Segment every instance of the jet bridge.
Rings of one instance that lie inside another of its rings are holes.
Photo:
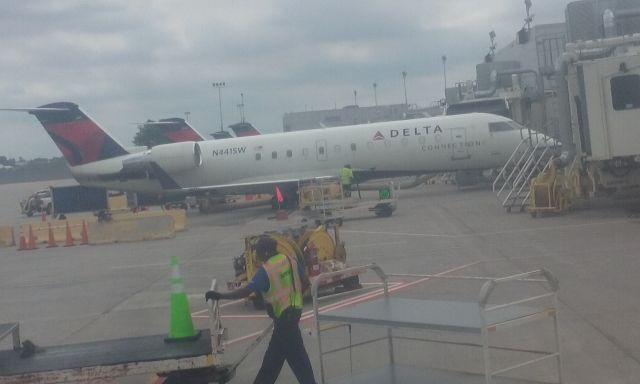
[[[540,145],[524,138],[522,145],[517,148],[494,182],[494,190],[500,203],[509,212],[514,208],[536,214],[542,212],[561,212],[571,207],[574,201],[604,196],[633,197],[640,195],[640,132],[637,128],[637,123],[640,119],[640,33],[591,41],[582,41],[567,44],[556,74],[558,101],[560,148],[562,152],[537,149]]]

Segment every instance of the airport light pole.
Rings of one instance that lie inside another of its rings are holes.
[[[376,108],[378,106],[377,95],[377,83],[375,82],[373,83],[374,97],[375,104]]]
[[[406,86],[406,79],[407,73],[406,71],[402,71],[403,80],[404,94],[405,105],[408,105],[407,95]]]
[[[244,107],[245,107],[244,102],[244,97],[242,92],[241,95],[241,103],[237,105],[238,108],[240,112],[240,115],[241,123],[243,123],[245,122],[245,118]]]
[[[226,86],[225,82],[213,82],[212,84],[214,89],[218,88],[219,100],[219,104],[220,124],[220,132],[224,131],[223,130],[223,119],[222,115],[221,96],[221,89]]]
[[[447,87],[446,68],[447,55],[442,55],[443,72],[444,82],[444,100],[446,105],[446,91]]]
[[[185,115],[185,119],[188,123],[189,121],[190,112],[188,111],[184,113]]]
[[[354,89],[353,91],[354,95],[354,105],[358,106],[357,105],[357,90]]]

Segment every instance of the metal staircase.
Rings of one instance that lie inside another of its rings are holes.
[[[509,159],[495,179],[493,183],[493,190],[497,197],[499,203],[510,213],[514,208],[518,209],[522,212],[526,209],[529,201],[530,192],[529,185],[530,180],[548,168],[556,152],[557,144],[555,140],[539,134],[534,134],[524,138],[516,148]]]

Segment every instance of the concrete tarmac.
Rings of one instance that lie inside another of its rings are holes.
[[[559,312],[565,383],[636,383],[640,381],[640,253],[639,220],[632,207],[621,204],[600,204],[592,209],[534,219],[527,214],[507,214],[499,207],[493,194],[485,189],[459,190],[453,185],[430,185],[403,192],[396,212],[387,219],[365,214],[361,218],[345,221],[341,231],[350,264],[378,263],[386,272],[432,274],[445,272],[481,276],[499,276],[543,267],[552,271],[560,281]],[[18,252],[15,248],[0,248],[0,322],[20,321],[22,336],[42,346],[64,344],[167,332],[169,320],[169,261],[171,256],[178,256],[189,297],[196,327],[208,327],[203,294],[214,277],[223,284],[233,278],[232,257],[242,254],[244,235],[262,226],[273,213],[267,206],[205,215],[189,212],[188,230],[169,240],[97,246],[81,246]],[[229,328],[229,345],[224,358],[230,362],[246,344],[244,336],[260,330],[270,322],[262,313],[241,302],[231,302],[224,305],[225,326]],[[476,369],[478,360],[469,352],[425,344],[421,347],[398,345],[398,356],[421,365],[468,371]],[[477,286],[463,288],[427,281],[397,294],[470,300],[477,296]],[[375,344],[354,354],[354,368],[365,369],[386,363],[385,345]],[[233,383],[251,382],[259,367],[266,346],[264,342],[240,368]],[[343,355],[329,360],[331,376],[348,373],[349,365]],[[319,381],[317,340],[305,333],[305,342]],[[542,380],[554,380],[547,364],[522,373]],[[146,376],[121,380],[127,383],[155,383],[158,378]],[[279,383],[296,383],[286,364]],[[515,333],[507,342],[517,339],[538,340],[537,334]],[[2,212],[2,222],[11,221],[16,216],[14,212]],[[307,320],[300,325],[305,330],[314,328],[314,322]],[[366,283],[375,283],[375,277],[367,275],[361,279]],[[329,343],[344,341],[343,336],[333,336]]]

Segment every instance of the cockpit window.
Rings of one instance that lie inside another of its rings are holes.
[[[492,132],[510,131],[519,129],[518,125],[515,123],[513,123],[505,121],[501,121],[499,122],[495,122],[489,123],[489,131]]]

